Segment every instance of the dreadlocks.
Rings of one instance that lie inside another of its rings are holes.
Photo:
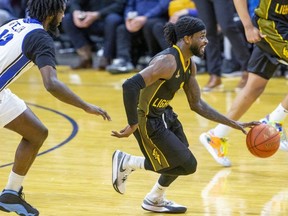
[[[204,30],[206,28],[202,20],[199,19],[194,17],[189,16],[185,16],[181,18],[174,24],[170,22],[167,23],[164,27],[164,35],[166,39],[170,46],[174,45],[175,44],[186,35],[192,35],[197,32]]]
[[[27,9],[28,13],[31,18],[34,18],[42,22],[49,16],[57,15],[58,12],[64,11],[67,0],[29,0],[27,4]]]

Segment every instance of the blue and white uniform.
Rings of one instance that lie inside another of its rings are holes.
[[[27,18],[23,19],[14,20],[0,27],[0,127],[4,126],[25,111],[27,107],[25,102],[12,93],[7,87],[35,64],[37,65],[39,69],[45,66],[49,65],[55,68],[56,66],[56,62],[54,45],[52,37],[44,29],[41,22],[34,19]]]

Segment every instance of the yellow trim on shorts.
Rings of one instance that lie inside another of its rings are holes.
[[[157,147],[152,141],[148,135],[146,126],[147,124],[147,120],[148,120],[146,116],[141,118],[145,118],[145,126],[141,125],[142,126],[138,127],[140,136],[141,138],[142,144],[147,154],[152,165],[154,170],[156,171],[160,170],[164,168],[170,167],[170,166],[164,155]],[[160,163],[157,167],[157,165],[155,161],[155,157],[154,159],[152,155],[153,153],[153,149],[157,149],[157,152],[159,152],[161,156],[161,160],[162,158],[163,160],[162,166]],[[142,134],[142,132],[141,128],[144,127],[144,129],[143,134],[148,138],[144,138]],[[150,149],[147,149],[147,147],[150,147],[151,149],[151,152],[149,151]],[[145,142],[146,141],[148,142]]]
[[[288,51],[287,47],[288,41],[283,38],[281,34],[280,35],[277,29],[276,30],[276,25],[274,21],[268,20],[266,20],[259,18],[257,22],[259,27],[260,32],[266,36],[264,39],[270,46],[273,51],[279,56],[279,58],[283,59],[287,61],[288,59]]]

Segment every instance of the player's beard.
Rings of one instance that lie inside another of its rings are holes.
[[[59,31],[58,27],[59,23],[58,24],[57,18],[55,15],[54,17],[49,24],[49,26],[48,31],[54,35],[54,36],[58,36],[59,35]]]
[[[194,55],[199,57],[202,58],[204,57],[204,53],[201,53],[200,47],[192,44],[190,47],[190,50],[193,54]]]

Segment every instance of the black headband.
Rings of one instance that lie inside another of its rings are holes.
[[[193,26],[190,25],[190,23],[182,33],[179,29],[178,31],[176,26],[176,31],[177,39],[180,39],[187,35],[189,36],[194,34],[195,33],[203,30],[207,28],[206,27],[205,25],[202,21],[200,22],[201,21],[193,23]]]

